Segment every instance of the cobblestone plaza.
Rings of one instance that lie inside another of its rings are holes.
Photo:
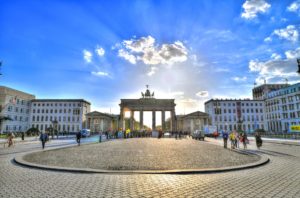
[[[181,175],[177,174],[94,174],[72,173],[43,170],[29,168],[18,165],[13,162],[13,158],[31,151],[41,150],[39,142],[33,142],[20,143],[12,148],[1,148],[0,153],[0,162],[1,166],[0,175],[1,178],[0,183],[2,188],[0,194],[1,197],[300,197],[300,171],[299,164],[300,160],[299,145],[295,145],[274,143],[264,143],[263,147],[260,151],[256,150],[252,141],[249,146],[249,151],[268,156],[271,163],[255,168],[231,172],[204,174],[185,174]],[[64,146],[74,145],[74,140],[67,141],[52,141],[46,146],[53,148]],[[222,145],[219,140],[208,139],[204,144],[209,144]],[[180,140],[182,144],[189,144],[195,141],[190,139]]]

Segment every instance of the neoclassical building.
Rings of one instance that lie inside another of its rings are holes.
[[[177,130],[186,132],[191,133],[196,130],[204,130],[204,127],[210,124],[209,118],[209,114],[199,111],[198,111],[185,115],[180,115],[176,116],[177,118]]]
[[[110,114],[98,112],[99,111],[94,111],[86,114],[87,122],[87,128],[91,130],[91,132],[98,132],[113,131],[118,130],[118,128],[119,116],[117,115]]]

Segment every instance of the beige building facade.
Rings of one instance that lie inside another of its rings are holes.
[[[198,111],[185,115],[180,115],[176,116],[177,118],[177,129],[178,131],[182,131],[190,133],[194,132],[196,130],[204,130],[204,127],[208,125],[209,125],[209,114],[199,111]]]
[[[10,88],[4,86],[0,86],[0,117],[8,117],[12,119],[13,120],[3,120],[1,121],[0,132],[2,133],[13,132],[23,132],[27,130],[30,128],[29,121],[30,118],[31,100],[35,99],[35,96],[31,94],[20,91]]]

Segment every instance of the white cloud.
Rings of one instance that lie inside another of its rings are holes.
[[[102,72],[98,71],[100,72],[93,72],[95,71],[91,72],[91,74],[99,77],[106,77],[104,76],[109,77],[109,74],[106,72]]]
[[[142,37],[138,39],[123,40],[121,48],[118,52],[120,57],[122,57],[129,61],[130,63],[135,64],[140,61],[147,65],[157,65],[159,64],[172,65],[177,62],[183,62],[187,60],[188,53],[186,48],[181,41],[177,41],[171,44],[163,44],[160,46],[155,44],[155,39],[150,36],[146,37]],[[151,69],[150,74],[152,75],[155,70]]]
[[[244,8],[244,11],[241,16],[244,18],[249,19],[251,19],[256,18],[258,13],[263,13],[267,12],[267,10],[272,6],[269,4],[264,0],[246,0],[242,7]]]
[[[150,67],[150,71],[146,74],[149,76],[150,76],[154,75],[157,69],[156,67]]]
[[[300,58],[300,47],[294,50],[289,50],[285,52],[286,58],[289,59],[293,59]]]
[[[264,42],[271,42],[272,40],[272,38],[270,37],[268,37],[264,39]]]
[[[263,83],[264,81],[265,80],[275,82],[282,81],[282,79],[286,78],[290,78],[291,81],[296,80],[298,79],[298,75],[296,72],[297,68],[297,64],[295,58],[299,57],[300,55],[300,48],[298,48],[293,51],[293,50],[286,51],[285,54],[286,55],[285,59],[273,59],[265,61],[253,60],[252,59],[249,63],[249,68],[250,72],[253,72],[258,73],[256,80],[257,83]],[[278,55],[277,53],[275,56]]]
[[[284,39],[295,42],[298,41],[299,34],[298,31],[294,25],[288,25],[287,27],[282,29],[278,29],[274,30],[273,34],[277,35],[279,38]]]
[[[271,59],[278,60],[282,58],[280,54],[274,53],[271,55]]]
[[[105,52],[105,51],[102,47],[98,46],[97,46],[95,50],[95,51],[98,55],[99,56],[104,56]]]
[[[119,49],[118,54],[118,56],[122,57],[126,60],[130,62],[132,64],[136,64],[136,60],[137,61],[135,56],[131,54],[123,49]]]
[[[84,60],[88,63],[92,62],[92,53],[89,51],[85,49],[83,51],[83,56]]]
[[[288,6],[287,9],[287,10],[291,12],[295,12],[300,11],[300,0],[296,0],[298,1],[295,1]]]
[[[209,96],[209,92],[207,91],[200,91],[196,93],[196,97],[197,96],[202,98],[203,97],[208,97]]]
[[[247,77],[245,76],[243,77],[232,77],[231,79],[238,82],[245,81],[247,80]]]

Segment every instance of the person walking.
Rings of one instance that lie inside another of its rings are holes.
[[[22,131],[21,136],[22,141],[24,141],[24,135],[25,137],[24,132],[23,133]]]
[[[13,145],[13,141],[14,135],[13,133],[9,133],[7,141],[8,144],[8,148],[9,147]]]
[[[231,132],[229,136],[229,138],[231,142],[231,148],[234,149],[235,147],[235,140],[236,140],[234,132]]]
[[[45,146],[46,141],[48,141],[48,134],[47,134],[44,132],[42,132],[40,136],[40,140],[42,143],[42,147],[44,150]]]
[[[246,132],[245,131],[242,135],[241,140],[243,144],[244,149],[248,148],[247,147],[247,145],[248,141]]]
[[[235,143],[235,148],[239,148],[240,134],[236,131],[234,131],[235,136],[234,145]]]
[[[228,132],[226,131],[222,131],[222,135],[224,144],[224,148],[227,148],[228,134]]]
[[[99,143],[103,142],[102,141],[102,131],[99,131]]]
[[[263,142],[259,133],[257,132],[255,135],[256,145],[259,150],[260,148],[261,147]]]
[[[82,135],[80,131],[76,133],[76,141],[78,144],[78,146],[80,146],[80,142]]]

